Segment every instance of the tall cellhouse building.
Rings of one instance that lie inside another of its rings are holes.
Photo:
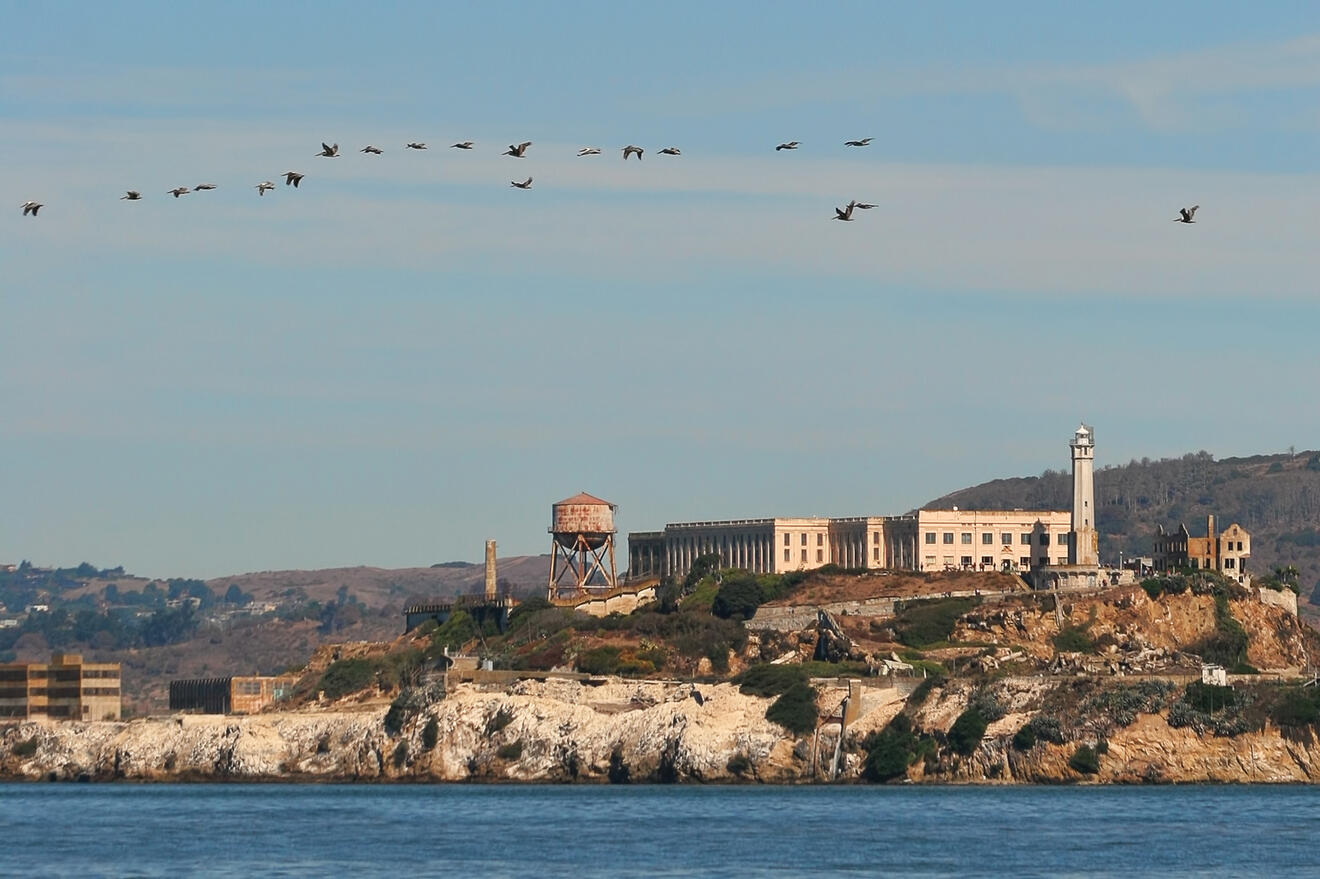
[[[1098,536],[1095,526],[1095,510],[1093,468],[1094,462],[1094,436],[1092,428],[1083,423],[1077,428],[1070,446],[1072,454],[1073,500],[1071,515],[1071,534],[1069,542],[1069,564],[1077,566],[1098,566]]]

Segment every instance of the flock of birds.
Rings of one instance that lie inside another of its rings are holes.
[[[858,202],[854,199],[842,208],[836,206],[834,220],[852,221],[855,209],[868,210],[878,206],[873,203]],[[215,183],[204,183],[191,187],[176,187],[165,193],[177,199],[184,194],[203,192],[216,189]],[[501,155],[522,159],[532,145],[531,140],[511,145]],[[314,157],[334,158],[341,157],[338,143],[321,142],[321,149]],[[621,149],[624,162],[634,156],[641,162],[645,148],[630,144]],[[1195,222],[1194,216],[1200,205],[1180,209],[1176,222],[1190,224]],[[45,203],[29,200],[22,204],[22,215],[35,217]],[[305,175],[293,170],[283,173],[285,185],[298,188]],[[254,185],[259,197],[276,188],[275,182],[267,180]],[[846,147],[861,148],[869,146],[873,137],[844,141]],[[529,176],[523,181],[510,181],[510,187],[524,190],[531,189],[534,177]],[[797,140],[777,144],[775,152],[797,150],[801,144]],[[601,155],[602,149],[589,146],[578,150],[577,157]],[[374,145],[369,144],[358,151],[364,154],[378,156],[385,151]],[[661,155],[676,157],[683,153],[676,147],[670,146],[656,151]],[[476,147],[473,141],[462,141],[451,145],[450,149],[471,150]],[[139,201],[143,196],[138,190],[129,190],[119,200]],[[404,149],[420,151],[428,149],[426,142],[407,142]]]

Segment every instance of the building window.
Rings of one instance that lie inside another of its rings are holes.
[[[1023,545],[1031,545],[1031,533],[1022,533],[1020,536],[1020,543]]]
[[[1039,541],[1040,545],[1045,546],[1049,545],[1050,541],[1050,537],[1048,533],[1042,532],[1039,536]]]
[[[972,541],[972,534],[969,532],[962,532],[960,535],[961,544],[966,545],[971,545]]]
[[[981,556],[981,562],[982,566],[993,566],[993,558],[990,556]]]
[[[815,536],[818,538],[816,542],[817,546],[823,546],[823,534],[819,533]]]
[[[1056,564],[1062,566],[1067,564],[1067,558],[1061,557],[1056,559]]]
[[[1011,546],[1013,542],[1011,533],[1005,532],[1000,534],[1001,543],[1005,546]]]
[[[1057,535],[1057,544],[1061,546],[1066,546],[1069,542],[1069,533],[1065,533]]]
[[[992,545],[994,541],[994,537],[993,533],[986,532],[981,534],[981,543],[984,545]]]
[[[801,562],[806,564],[807,560],[807,550],[802,548],[801,553]]]
[[[816,552],[816,559],[817,563],[823,562],[823,550],[819,549]]]
[[[933,568],[935,564],[935,556],[931,555],[927,555],[925,558],[925,566],[928,568]]]
[[[802,546],[806,546],[808,541],[808,536],[805,532],[801,534],[800,542]],[[805,554],[804,559],[805,561]]]
[[[880,541],[880,532],[873,532],[873,543],[878,545]]]
[[[943,563],[946,568],[953,568],[953,556],[949,555],[945,555],[943,558]]]
[[[875,547],[873,551],[873,560],[879,563],[880,557],[879,547]]]
[[[786,548],[784,551],[784,562],[786,563],[790,562],[791,558],[791,550]]]
[[[970,568],[972,565],[972,556],[961,556],[961,566],[964,568]]]
[[[1025,568],[1030,568],[1030,557],[1019,557],[1019,566]]]
[[[1224,565],[1225,569],[1233,569],[1235,566],[1235,560],[1232,558],[1228,558],[1224,560]]]
[[[932,545],[936,543],[936,532],[925,532],[925,544]]]
[[[954,542],[954,536],[952,532],[943,532],[942,537],[942,543],[946,545],[952,545]]]
[[[791,535],[788,533],[784,533],[784,546],[790,546],[791,542]]]

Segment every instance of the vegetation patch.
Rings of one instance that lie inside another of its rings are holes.
[[[1088,745],[1080,745],[1068,761],[1069,767],[1080,774],[1093,775],[1099,773],[1099,758],[1095,748]]]
[[[799,735],[814,731],[819,716],[816,701],[816,693],[806,682],[792,684],[766,711],[766,719],[778,724],[789,731]]]
[[[782,665],[760,664],[749,668],[732,678],[732,682],[739,685],[741,694],[763,697],[777,696],[786,692],[795,685],[806,685],[808,676],[805,668],[799,664],[786,664]]]
[[[409,755],[409,748],[406,740],[400,740],[392,753],[392,764],[397,769],[401,769],[407,762]]]
[[[1170,682],[1158,679],[1142,680],[1134,685],[1121,684],[1104,686],[1085,701],[1082,707],[1083,712],[1107,720],[1120,727],[1126,727],[1132,724],[1140,713],[1157,714],[1169,705],[1177,692],[1177,686]]]
[[[509,710],[505,708],[501,708],[489,718],[486,724],[485,733],[487,737],[493,736],[504,729],[511,723],[514,718],[513,713]]]
[[[750,759],[744,752],[736,752],[728,761],[726,765],[726,769],[730,774],[740,778],[744,776],[752,770],[752,764]]]
[[[372,662],[364,658],[353,658],[335,661],[327,667],[315,689],[324,693],[327,699],[336,700],[348,694],[361,691],[372,684],[375,676],[375,669]]]
[[[967,708],[955,721],[948,733],[948,741],[951,748],[957,753],[964,756],[968,756],[975,752],[984,736],[988,723],[985,717],[975,708]]]
[[[28,758],[33,756],[37,753],[38,747],[38,741],[36,737],[32,737],[14,745],[11,752],[15,757],[24,758]]]
[[[924,600],[905,602],[890,624],[902,644],[918,648],[947,641],[954,632],[958,619],[980,603],[980,599],[970,597]]]
[[[429,751],[434,749],[437,743],[439,730],[438,723],[435,717],[431,717],[423,729],[421,737],[422,743],[424,750]]]
[[[1052,638],[1053,645],[1058,652],[1088,653],[1093,650],[1094,644],[1091,638],[1087,635],[1085,627],[1067,625]]]
[[[514,742],[505,744],[498,748],[496,755],[499,759],[507,761],[515,761],[521,758],[523,751],[523,743],[521,739]],[[571,774],[576,776],[576,763],[574,759],[573,765],[574,770]]]
[[[930,737],[915,729],[910,718],[905,714],[900,713],[882,730],[870,734],[860,743],[866,755],[863,763],[862,776],[871,782],[884,782],[906,776],[908,768],[918,759],[924,757],[933,758],[935,751],[935,742]]]

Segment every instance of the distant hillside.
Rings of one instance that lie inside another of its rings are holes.
[[[1260,574],[1278,566],[1294,565],[1299,571],[1302,597],[1320,605],[1320,456],[1314,451],[1218,460],[1203,450],[1176,459],[1142,460],[1098,470],[1095,475],[1097,530],[1102,561],[1117,563],[1118,555],[1150,555],[1153,531],[1159,523],[1171,530],[1184,522],[1193,536],[1204,536],[1207,515],[1214,515],[1219,530],[1236,521],[1252,534],[1252,551],[1248,570]],[[924,510],[958,506],[963,509],[1068,509],[1071,504],[1071,473],[1047,470],[1041,476],[996,480],[948,494],[924,505]]]
[[[232,584],[258,601],[274,601],[294,597],[323,602],[335,599],[341,587],[364,605],[372,608],[399,605],[416,600],[433,600],[482,591],[484,584],[484,565],[479,563],[446,562],[431,567],[390,569],[365,567],[256,572],[219,577],[206,582],[216,593],[224,593]],[[498,577],[516,595],[542,594],[549,577],[550,556],[542,555],[501,558],[497,561]]]

